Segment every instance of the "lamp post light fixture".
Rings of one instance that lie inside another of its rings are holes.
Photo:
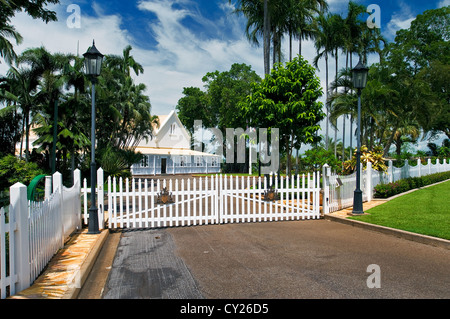
[[[85,61],[85,74],[90,78],[92,85],[92,94],[91,121],[92,119],[91,128],[91,162],[90,166],[91,174],[91,206],[89,209],[88,234],[95,234],[99,233],[98,212],[96,204],[96,174],[95,151],[95,85],[97,81],[97,78],[100,74],[104,55],[99,52],[95,46],[95,42],[93,40],[93,44],[84,55]]]
[[[364,214],[363,208],[362,193],[360,186],[361,180],[361,165],[360,161],[361,157],[361,94],[367,83],[368,72],[369,70],[360,60],[356,67],[352,71],[352,75],[353,87],[357,89],[358,101],[358,108],[357,131],[357,142],[356,165],[356,188],[354,192],[353,207],[352,215],[359,215]]]

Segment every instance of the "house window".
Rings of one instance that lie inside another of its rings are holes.
[[[199,156],[197,156],[196,159],[196,166],[203,166],[202,163],[202,158]]]
[[[175,134],[176,130],[176,124],[175,123],[171,125],[170,128],[170,134]]]
[[[215,167],[216,165],[217,167],[217,159],[214,157],[213,157],[211,162],[211,166]]]
[[[140,166],[144,168],[148,167],[148,156],[144,155],[144,156],[141,161]]]

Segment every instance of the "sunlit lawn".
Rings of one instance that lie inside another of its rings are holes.
[[[448,239],[450,240],[450,180],[443,183],[418,190],[391,200],[381,205],[375,207],[366,211],[369,215],[354,217],[349,218],[370,223],[426,235]]]

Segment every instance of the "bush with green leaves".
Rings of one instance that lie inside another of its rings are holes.
[[[316,169],[320,169],[323,165],[328,164],[331,168],[332,171],[341,171],[341,162],[334,155],[334,151],[330,150],[326,150],[319,147],[320,148],[315,148],[305,151],[305,155],[301,159],[301,164],[304,171],[311,171],[316,168]]]
[[[388,198],[395,195],[414,189],[436,183],[450,178],[450,171],[448,172],[438,173],[424,176],[420,177],[412,177],[404,179],[394,182],[386,184],[380,184],[375,187],[374,198]]]
[[[8,155],[0,158],[0,191],[6,191],[10,189],[8,188],[18,182],[28,186],[32,179],[37,176],[45,173],[36,163],[32,162],[27,162],[24,160],[12,155]]]

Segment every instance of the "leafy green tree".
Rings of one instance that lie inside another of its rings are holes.
[[[28,185],[34,177],[45,173],[45,171],[39,168],[38,164],[20,159],[15,156],[11,154],[0,158],[0,191],[8,190],[9,187],[18,182]]]
[[[272,129],[279,128],[281,150],[286,152],[288,160],[287,166],[289,173],[292,168],[290,160],[294,148],[299,149],[302,144],[312,143],[317,140],[316,133],[320,128],[319,124],[325,115],[322,110],[322,103],[318,101],[323,92],[314,68],[302,57],[298,57],[285,64],[276,64],[271,73],[260,83],[254,85],[252,92],[241,104],[243,114],[252,127]]]
[[[17,112],[17,108],[13,105],[0,109],[0,156],[10,154],[15,154],[16,144],[20,141],[21,131],[21,125],[22,119],[21,114]]]
[[[196,87],[184,87],[182,94],[184,95],[178,102],[176,107],[178,116],[183,125],[188,129],[192,137],[194,133],[194,120],[199,120],[203,122],[204,127],[213,127],[213,123],[217,123],[214,119],[218,116],[212,114],[210,106],[210,101],[208,97],[207,93]]]

